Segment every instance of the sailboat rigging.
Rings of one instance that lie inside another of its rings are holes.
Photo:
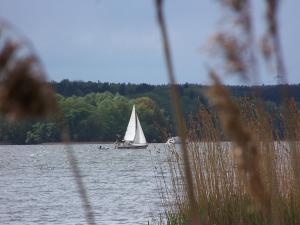
[[[121,142],[117,140],[114,147],[120,149],[125,148],[129,149],[134,148],[147,148],[148,145],[138,116],[135,109],[135,105],[133,105],[133,107],[132,111],[125,135],[122,141]]]

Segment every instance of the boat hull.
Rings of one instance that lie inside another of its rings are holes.
[[[117,149],[146,149],[148,145],[147,144],[145,145],[140,145],[126,144],[120,143],[122,144],[116,144],[115,147]]]

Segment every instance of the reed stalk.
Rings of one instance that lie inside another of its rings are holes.
[[[163,10],[163,0],[156,0],[156,8],[157,20],[159,25],[163,47],[163,50],[165,58],[168,75],[169,80],[171,88],[171,100],[176,121],[177,131],[182,141],[181,149],[182,151],[182,156],[184,160],[184,171],[186,184],[186,188],[188,196],[191,213],[191,224],[199,224],[199,219],[198,214],[196,210],[197,209],[197,205],[194,194],[193,181],[192,174],[190,166],[189,157],[186,144],[187,142],[187,131],[181,107],[180,100],[178,92],[176,85],[176,81],[173,66],[170,46],[168,38],[167,30]]]

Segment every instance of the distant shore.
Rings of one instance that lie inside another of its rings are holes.
[[[47,143],[31,144],[20,144],[4,143],[0,143],[0,145],[51,145],[66,144],[65,142],[45,142]],[[68,144],[112,144],[115,142],[68,142]]]

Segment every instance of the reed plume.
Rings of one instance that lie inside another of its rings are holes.
[[[259,203],[265,213],[267,217],[269,217],[270,211],[270,202],[269,195],[266,190],[263,184],[260,172],[260,165],[259,160],[258,149],[257,145],[254,141],[251,134],[243,125],[240,117],[240,113],[238,107],[234,104],[230,98],[229,92],[223,87],[218,79],[216,74],[212,70],[211,75],[214,82],[214,85],[208,93],[209,98],[216,109],[219,115],[221,121],[223,125],[225,132],[232,141],[236,144],[235,153],[240,168],[243,173],[243,176],[246,181],[249,190],[252,195]]]

